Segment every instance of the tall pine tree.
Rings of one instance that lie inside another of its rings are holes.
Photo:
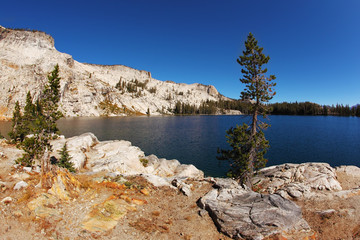
[[[55,122],[60,119],[63,115],[58,109],[60,97],[60,87],[59,66],[55,65],[54,69],[48,76],[48,82],[45,86],[39,97],[34,104],[30,93],[27,94],[26,104],[24,110],[24,116],[22,117],[20,122],[25,126],[26,132],[25,136],[31,133],[33,135],[24,138],[19,144],[21,149],[25,151],[22,158],[18,159],[17,162],[25,165],[31,166],[34,160],[38,160],[41,162],[42,172],[42,176],[45,176],[50,169],[50,159],[48,154],[51,150],[50,140],[54,138],[59,131]],[[18,118],[18,111],[15,107],[13,122]],[[49,187],[48,184],[42,182],[43,187]]]
[[[250,32],[245,43],[245,44],[245,51],[243,51],[243,55],[238,57],[237,61],[242,67],[241,71],[244,76],[239,80],[246,86],[241,95],[242,100],[248,100],[252,103],[250,111],[252,118],[250,125],[245,124],[231,128],[227,132],[227,141],[230,145],[231,149],[218,151],[221,155],[217,159],[231,161],[231,168],[228,175],[236,179],[242,184],[252,187],[251,179],[255,171],[265,166],[267,161],[264,157],[264,155],[269,147],[269,143],[266,139],[262,130],[269,126],[258,119],[259,114],[266,117],[267,108],[265,103],[272,99],[275,94],[273,87],[277,84],[271,81],[275,80],[275,75],[265,76],[267,69],[262,66],[268,63],[270,57],[263,54],[263,48],[259,47],[257,41]]]

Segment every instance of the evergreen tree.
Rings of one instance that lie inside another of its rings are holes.
[[[33,105],[33,100],[30,91],[27,94],[26,99],[26,103],[24,109],[24,117],[25,121],[33,122],[36,117],[36,107],[34,103]]]
[[[19,141],[21,142],[23,141],[25,137],[25,133],[23,132],[23,128],[22,115],[20,111],[20,106],[18,101],[16,101],[15,106],[13,113],[12,122],[12,128],[10,132],[9,131],[9,136],[12,142],[15,143]]]
[[[40,103],[38,103],[38,112],[40,113],[38,117],[40,121],[39,124],[42,130],[43,130],[48,134],[55,134],[59,133],[59,129],[57,128],[56,121],[60,119],[63,115],[58,109],[59,105],[58,104],[60,100],[60,86],[59,67],[57,64],[54,69],[48,77],[48,83],[45,87],[40,97]],[[39,118],[40,115],[43,118]],[[40,105],[40,110],[39,108]]]
[[[264,103],[268,102],[275,94],[273,87],[277,84],[270,82],[276,78],[273,74],[266,78],[267,69],[261,67],[269,61],[270,57],[263,54],[263,48],[259,47],[257,41],[250,32],[245,43],[245,51],[243,51],[243,55],[238,57],[237,61],[242,67],[241,71],[244,77],[239,80],[246,86],[241,95],[242,100],[250,100],[252,103],[250,110],[249,110],[252,115],[252,120],[250,125],[244,124],[235,128],[231,128],[227,132],[227,141],[232,149],[228,150],[219,150],[220,155],[217,159],[224,160],[231,160],[231,168],[228,175],[236,179],[242,184],[252,187],[251,179],[255,171],[265,166],[267,161],[264,156],[269,145],[262,130],[269,126],[258,119],[259,114],[266,117],[266,112],[268,108]]]
[[[24,109],[24,117],[22,122],[26,125],[27,134],[32,133],[32,136],[26,137],[20,144],[20,146],[25,152],[21,158],[17,160],[17,162],[25,165],[31,166],[35,158],[41,162],[42,175],[45,176],[45,173],[50,169],[50,159],[48,154],[51,150],[50,140],[55,137],[59,130],[55,122],[62,117],[62,113],[58,109],[58,103],[60,99],[60,85],[59,68],[57,64],[48,77],[48,82],[45,86],[44,89],[34,105],[30,92],[27,95],[26,105]]]
[[[31,132],[33,132],[34,126],[35,128],[36,113],[36,107],[34,103],[33,105],[33,99],[29,91],[27,94],[26,100],[26,104],[24,108],[24,114],[22,122],[23,122],[24,127],[24,131],[28,134]]]
[[[67,169],[71,172],[75,172],[75,170],[74,166],[72,162],[70,162],[71,158],[67,149],[67,144],[65,143],[63,147],[59,152],[60,156],[60,159],[58,163],[56,164],[60,167],[66,168]]]

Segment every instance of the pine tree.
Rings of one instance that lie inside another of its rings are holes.
[[[67,144],[65,143],[63,147],[59,152],[60,156],[60,159],[58,163],[56,164],[60,167],[66,168],[67,169],[71,172],[75,172],[75,170],[74,166],[72,162],[70,162],[71,158],[67,149]]]
[[[20,105],[18,101],[15,103],[15,107],[13,112],[12,123],[12,128],[10,132],[9,131],[9,136],[12,142],[15,143],[19,141],[21,142],[23,141],[25,137],[23,131],[22,131],[23,129],[22,124],[23,126],[22,119],[22,115],[20,111]]]
[[[21,158],[17,160],[17,162],[30,167],[35,159],[39,160],[41,162],[42,176],[45,176],[46,172],[48,172],[50,168],[50,159],[48,154],[51,150],[50,140],[54,138],[59,131],[55,122],[62,117],[62,113],[58,109],[58,103],[60,99],[60,85],[59,68],[57,64],[48,77],[48,81],[39,97],[34,104],[30,93],[27,94],[26,105],[24,109],[24,117],[22,123],[27,127],[25,127],[27,134],[32,133],[32,136],[26,137],[24,139],[19,145],[25,152]],[[43,187],[49,187],[48,184],[42,182]]]
[[[34,128],[36,142],[41,146],[36,156],[40,160],[41,164],[41,173],[42,179],[41,183],[43,188],[48,188],[52,186],[49,178],[48,180],[46,173],[50,171],[51,167],[50,158],[49,153],[51,150],[50,140],[54,138],[59,132],[59,130],[57,127],[56,121],[60,119],[63,115],[58,109],[58,103],[60,100],[60,86],[59,67],[60,66],[56,65],[53,70],[48,77],[48,82],[45,87],[36,105],[37,112],[36,125],[35,130]]]
[[[273,74],[266,78],[267,69],[261,67],[268,62],[270,57],[263,54],[263,48],[258,46],[257,41],[250,32],[245,43],[245,44],[245,51],[243,51],[243,55],[238,57],[237,61],[242,67],[241,71],[244,77],[239,80],[246,86],[241,95],[242,100],[250,100],[252,103],[250,111],[252,116],[252,120],[250,125],[244,124],[235,128],[230,128],[227,132],[227,141],[232,149],[230,150],[219,150],[220,155],[217,159],[224,160],[228,160],[232,161],[230,170],[228,175],[236,179],[242,184],[252,187],[251,179],[255,171],[265,166],[267,161],[264,157],[264,155],[269,147],[269,143],[266,139],[262,130],[269,126],[258,119],[259,114],[266,117],[267,106],[264,104],[273,98],[275,94],[273,88],[277,83],[270,82],[276,78]]]
[[[30,91],[27,94],[26,99],[26,103],[24,109],[24,119],[27,121],[34,121],[34,120],[36,117],[36,107],[34,103],[33,105],[33,100]]]
[[[33,105],[33,99],[31,95],[30,90],[27,94],[25,107],[24,108],[24,115],[22,121],[24,127],[24,131],[28,134],[33,131],[36,118],[36,107],[34,103]]]
[[[63,115],[58,109],[59,105],[58,104],[60,100],[60,86],[59,67],[60,66],[56,65],[53,70],[48,77],[48,82],[43,91],[40,97],[40,101],[38,104],[38,109],[39,115],[43,117],[38,119],[40,120],[39,124],[42,130],[46,131],[46,134],[50,134],[50,135],[59,133],[59,129],[57,128],[56,121],[60,119]],[[40,105],[40,110],[39,108]]]

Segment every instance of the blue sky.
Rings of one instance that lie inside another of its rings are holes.
[[[241,71],[236,59],[242,52],[247,35],[252,32],[271,60],[267,66],[270,74],[276,74],[277,94],[271,102],[294,101],[310,101],[322,104],[334,104],[339,103],[353,105],[360,102],[360,1],[356,0],[291,0],[262,0],[258,1],[242,0],[180,0],[148,0],[58,1],[18,1],[14,0],[1,2],[0,26],[43,30],[55,38],[55,46],[58,50],[72,55],[76,61],[100,64],[122,64],[138,69],[150,71],[155,79],[187,83],[200,83],[213,85],[225,96],[238,98],[244,86],[240,83]]]

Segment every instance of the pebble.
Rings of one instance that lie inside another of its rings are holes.
[[[5,204],[8,204],[12,202],[14,200],[10,197],[5,197],[4,200],[3,198],[1,202]]]
[[[15,211],[14,210],[13,214],[15,217],[19,217],[23,216],[22,212],[19,210]]]
[[[336,213],[336,210],[332,209],[326,209],[328,210],[319,211],[315,212],[318,214],[323,218],[329,218]]]
[[[27,172],[32,172],[32,168],[30,167],[23,167],[23,170]]]
[[[19,182],[14,186],[14,190],[20,190],[22,188],[26,188],[28,185],[29,184],[23,181],[21,181]]]

